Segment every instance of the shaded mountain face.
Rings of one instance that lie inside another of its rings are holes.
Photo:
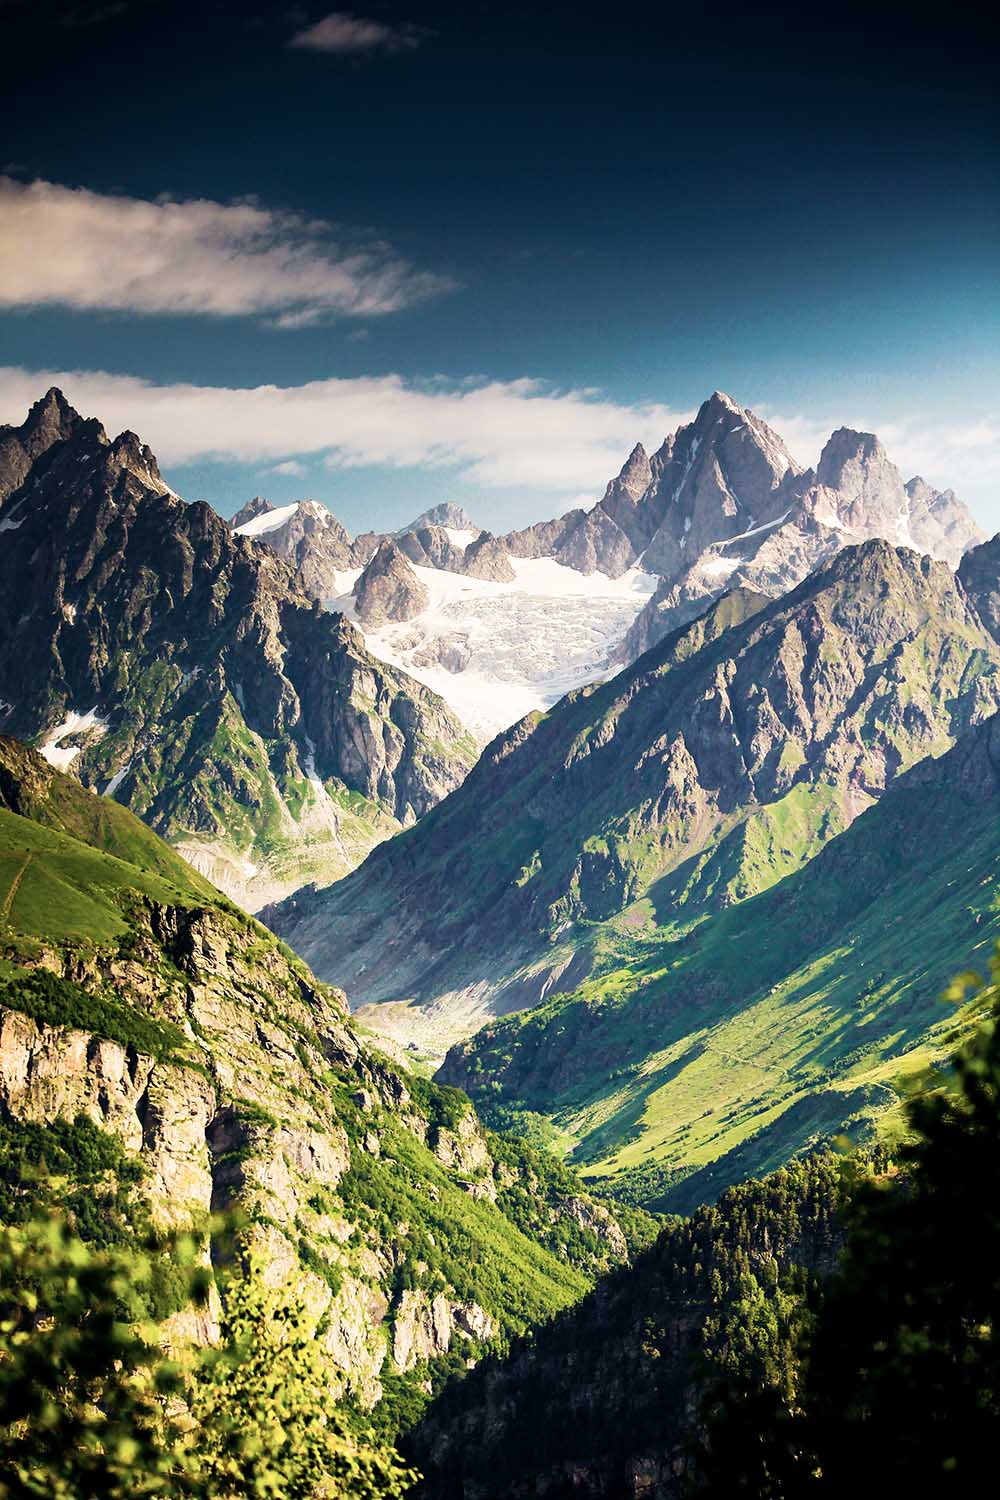
[[[690,1496],[692,1453],[697,1444],[700,1399],[722,1373],[775,1358],[787,1313],[787,1274],[800,1286],[830,1273],[844,1236],[838,1220],[840,1168],[835,1157],[823,1155],[732,1191],[715,1208],[669,1226],[628,1271],[605,1279],[591,1294],[502,1359],[488,1359],[434,1401],[403,1449],[426,1477],[419,1494],[441,1500],[668,1500]]]
[[[958,571],[958,578],[964,591],[976,609],[982,621],[994,639],[1000,644],[1000,532],[991,539],[969,550],[962,559]]]
[[[333,878],[355,864],[379,838],[419,816],[463,778],[475,750],[436,695],[370,656],[359,633],[340,616],[322,613],[271,549],[234,534],[206,504],[184,505],[162,480],[151,451],[129,432],[110,441],[98,422],[81,419],[52,391],[19,428],[0,433],[0,470],[7,475],[0,510],[0,692],[2,728],[42,743],[55,764],[70,765],[86,786],[109,789],[221,884],[252,906],[318,875]]]
[[[529,1111],[558,1121],[562,1148],[587,1177],[631,1201],[682,1213],[806,1150],[819,1139],[898,1131],[902,1080],[946,1059],[953,1047],[956,1013],[939,1000],[954,973],[986,970],[1000,931],[1000,716],[995,714],[964,733],[948,753],[922,760],[805,866],[758,896],[709,915],[692,929],[635,925],[605,942],[594,971],[582,985],[529,1011],[489,1025],[450,1053],[438,1077],[468,1089],[476,1101],[510,1119]]]
[[[128,1241],[145,1221],[191,1229],[202,1238],[209,1213],[235,1209],[272,1282],[291,1277],[319,1322],[332,1389],[343,1388],[364,1409],[388,1396],[411,1410],[449,1365],[479,1355],[486,1340],[505,1341],[579,1298],[597,1274],[625,1260],[629,1249],[614,1215],[554,1161],[484,1133],[466,1098],[415,1077],[370,1046],[351,1028],[343,995],[319,983],[299,960],[212,888],[124,807],[85,790],[24,746],[0,736],[0,1114],[5,1147],[16,1161],[18,1144],[51,1128],[73,1162],[67,1141],[116,1143],[122,1172],[89,1186],[70,1177],[64,1202],[71,1217],[79,1194],[96,1194],[102,1232]],[[169,1328],[173,1338],[210,1342],[217,1336],[215,1295],[203,1313],[180,1309]]]
[[[524,1007],[552,989],[572,990],[587,972],[601,943],[588,924],[608,922],[646,899],[661,923],[691,924],[698,915],[753,895],[804,863],[917,760],[946,750],[960,732],[1000,706],[1000,653],[947,566],[880,541],[845,550],[780,601],[737,590],[605,685],[568,696],[547,715],[529,716],[490,744],[467,781],[414,829],[374,852],[359,871],[336,888],[300,895],[267,917],[324,975],[345,984],[356,1002],[414,997],[466,1034],[487,1015]],[[629,920],[646,920],[641,906]]]

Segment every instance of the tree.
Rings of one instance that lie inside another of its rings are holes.
[[[167,1402],[179,1389],[179,1372],[164,1359],[148,1328],[137,1322],[142,1288],[150,1281],[151,1265],[149,1253],[98,1252],[81,1241],[62,1220],[48,1216],[0,1232],[0,1499],[81,1500],[82,1496],[127,1500],[170,1494],[182,1453],[180,1432],[167,1414]],[[204,1282],[191,1268],[191,1294],[204,1294]],[[174,1248],[180,1260],[189,1261],[189,1246],[179,1241]]]
[[[397,1500],[417,1477],[402,1467],[393,1449],[378,1446],[368,1435],[356,1435],[331,1397],[329,1366],[316,1335],[316,1322],[290,1287],[268,1288],[262,1262],[252,1257],[245,1275],[229,1283],[222,1346],[204,1355],[189,1388],[197,1495],[205,1500],[298,1500],[311,1496],[345,1500]]]
[[[993,1469],[1000,1440],[1000,1363],[997,1340],[1000,1323],[1000,959],[993,959],[992,980],[974,998],[982,1019],[973,1037],[953,1055],[953,1080],[917,1095],[907,1107],[913,1139],[898,1152],[899,1173],[858,1183],[850,1212],[851,1230],[842,1264],[827,1293],[810,1352],[804,1424],[807,1445],[815,1451],[823,1494],[843,1494],[862,1473],[875,1482],[919,1491],[930,1485],[938,1495],[975,1493],[979,1476]],[[964,998],[975,979],[964,975],[949,991],[954,1000]]]
[[[144,1293],[166,1242],[151,1240],[134,1251],[98,1250],[82,1241],[58,1215],[0,1230],[0,1500],[358,1500],[399,1500],[414,1479],[392,1451],[354,1433],[333,1398],[328,1367],[312,1321],[289,1289],[269,1290],[261,1264],[252,1259],[244,1274],[231,1274],[220,1347],[192,1354],[184,1367],[164,1357],[156,1325],[140,1321],[149,1302]],[[204,1301],[210,1282],[193,1239],[172,1236],[168,1246],[192,1299]]]

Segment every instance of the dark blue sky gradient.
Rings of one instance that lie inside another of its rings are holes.
[[[598,385],[618,401],[658,400],[688,408],[718,385],[744,400],[807,413],[870,407],[888,417],[997,407],[997,123],[989,34],[962,10],[878,16],[873,7],[609,6],[600,12],[562,5],[355,5],[357,13],[418,23],[433,32],[417,50],[353,60],[287,49],[294,26],[335,7],[319,3],[294,16],[286,6],[156,4],[153,0],[89,25],[78,24],[98,6],[70,7],[4,4],[2,160],[26,176],[140,196],[258,197],[263,203],[339,221],[361,236],[382,236],[419,267],[452,277],[457,289],[420,306],[378,319],[279,332],[257,321],[24,311],[0,318],[0,364],[111,369],[162,380],[241,385],[361,374],[539,376],[564,385]],[[239,492],[243,474],[213,480]]]

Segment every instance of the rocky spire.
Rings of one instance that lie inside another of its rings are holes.
[[[234,531],[261,515],[273,512],[276,508],[270,500],[258,495],[249,500],[228,522],[230,528]]]
[[[359,619],[372,628],[391,621],[397,622],[411,619],[427,607],[429,596],[427,589],[419,580],[410,563],[394,540],[385,539],[354,585],[355,610]]]

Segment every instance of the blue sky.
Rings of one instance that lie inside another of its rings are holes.
[[[0,209],[0,419],[19,420],[29,394],[57,375],[76,404],[149,440],[178,491],[231,511],[258,490],[281,502],[307,494],[326,500],[353,530],[400,523],[434,500],[456,498],[496,531],[596,497],[637,438],[655,443],[717,386],[768,417],[804,463],[840,423],[878,430],[901,468],[963,493],[988,528],[1000,527],[997,139],[987,38],[962,11],[879,17],[862,8],[713,7],[704,18],[672,6],[620,5],[602,12],[560,5],[366,5],[356,10],[140,0],[54,5],[5,0]]]

